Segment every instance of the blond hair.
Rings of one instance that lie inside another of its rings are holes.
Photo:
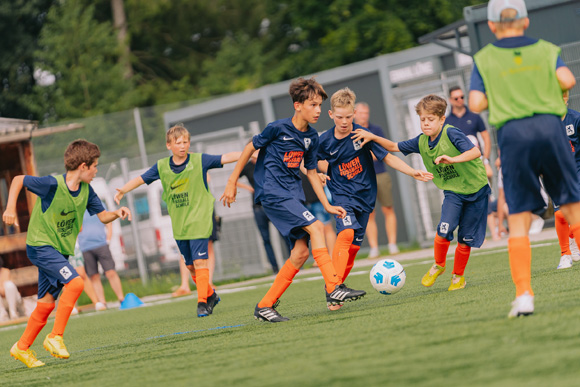
[[[84,162],[89,167],[94,164],[101,154],[99,147],[95,144],[83,139],[77,139],[69,144],[64,154],[64,159],[65,169],[68,171],[73,171],[79,168]]]
[[[352,90],[347,87],[339,90],[333,94],[330,100],[331,108],[333,111],[337,108],[352,107],[353,111],[355,107],[356,95]]]
[[[439,96],[431,94],[422,98],[419,102],[415,107],[415,110],[418,115],[425,114],[433,114],[439,117],[444,117],[447,107],[447,103],[445,99]]]
[[[169,144],[176,140],[180,137],[183,136],[187,138],[188,141],[190,138],[190,134],[188,130],[182,125],[184,124],[177,124],[172,127],[167,131],[166,136],[166,143]]]

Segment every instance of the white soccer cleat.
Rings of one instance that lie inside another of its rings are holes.
[[[564,269],[571,268],[572,266],[572,257],[569,255],[562,255],[559,264],[557,267],[557,269]]]
[[[575,263],[576,262],[580,261],[580,251],[576,243],[574,238],[569,238],[569,243],[571,254],[572,259]]]
[[[539,234],[542,230],[545,222],[543,218],[536,216],[536,217],[531,223],[531,225],[529,231],[529,235],[532,235]]]
[[[396,244],[392,243],[394,244],[388,244],[389,252],[390,255],[400,254],[398,253],[400,252]]]
[[[95,305],[95,309],[97,312],[102,311],[103,311],[107,310],[107,305],[105,303],[97,302]]]
[[[380,256],[380,252],[378,248],[371,248],[369,254],[368,258],[374,259],[372,258],[378,258]]]
[[[533,314],[534,310],[534,296],[531,296],[527,290],[524,294],[516,298],[512,303],[512,308],[508,314],[508,318],[512,318],[529,315]]]

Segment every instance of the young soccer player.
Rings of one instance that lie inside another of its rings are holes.
[[[524,0],[493,0],[488,3],[488,26],[498,40],[486,46],[475,55],[469,99],[469,108],[476,114],[489,107],[489,122],[496,127],[504,180],[504,189],[509,211],[508,222],[510,234],[508,245],[511,273],[516,289],[516,296],[508,317],[533,314],[534,310],[534,295],[531,285],[531,249],[528,235],[532,211],[544,207],[544,201],[540,193],[540,183],[538,177],[542,175],[546,190],[555,202],[560,203],[562,213],[569,224],[577,242],[580,237],[580,189],[566,135],[562,128],[561,117],[566,114],[566,107],[562,98],[563,92],[573,87],[576,83],[574,76],[559,57],[560,49],[548,42],[523,36],[529,24]]]
[[[341,303],[361,298],[366,292],[347,288],[338,278],[325,244],[323,224],[310,213],[304,205],[304,195],[299,174],[302,159],[310,182],[327,213],[338,215],[341,219],[346,213],[343,208],[329,205],[316,169],[316,154],[319,142],[318,132],[309,125],[317,122],[321,113],[321,103],[328,97],[322,86],[312,78],[308,79],[300,78],[290,84],[289,91],[295,111],[293,117],[272,122],[245,147],[235,168],[228,181],[225,191],[220,200],[229,206],[235,201],[237,181],[242,170],[255,150],[260,149],[255,169],[255,202],[262,205],[268,217],[284,237],[288,237],[293,247],[290,256],[277,275],[273,284],[265,296],[255,307],[254,318],[270,322],[281,322],[289,319],[281,316],[275,309],[281,296],[291,284],[293,279],[309,256],[308,241],[312,246],[312,254],[323,276],[325,283],[327,304]]]
[[[74,306],[84,287],[84,283],[68,260],[67,257],[74,254],[75,244],[86,208],[91,214],[97,214],[102,223],[108,223],[118,218],[132,218],[129,211],[125,206],[115,211],[106,211],[89,184],[96,174],[100,151],[97,145],[84,140],[76,140],[69,144],[64,155],[64,160],[66,171],[65,175],[38,177],[19,175],[12,180],[6,210],[3,215],[3,221],[9,225],[17,223],[16,201],[21,189],[25,187],[40,198],[35,203],[28,227],[26,244],[27,256],[39,270],[38,287],[38,302],[28,321],[26,328],[20,339],[10,350],[11,356],[21,361],[29,368],[44,366],[43,362],[39,361],[30,347],[46,323],[62,288],[64,288],[58,304],[53,330],[44,340],[44,347],[52,356],[65,359],[71,357],[63,341],[64,331]]]
[[[176,125],[169,129],[166,135],[166,145],[173,155],[160,160],[142,175],[127,182],[115,195],[115,200],[118,204],[125,194],[144,184],[150,184],[159,179],[163,187],[163,200],[167,203],[168,211],[172,221],[173,234],[194,282],[197,286],[198,296],[197,317],[206,317],[213,313],[213,309],[221,299],[210,285],[208,262],[208,244],[214,224],[212,219],[215,199],[208,189],[207,182],[207,170],[215,168],[220,168],[225,164],[235,162],[239,156],[240,152],[233,152],[222,155],[212,155],[197,153],[189,153],[190,143],[190,134],[184,126]]]
[[[454,266],[449,291],[461,289],[466,285],[464,273],[472,247],[480,247],[485,238],[487,219],[488,197],[491,191],[488,182],[484,165],[480,157],[482,152],[458,129],[449,125],[444,126],[447,104],[444,98],[434,95],[428,95],[420,100],[415,109],[420,118],[422,134],[412,139],[397,143],[379,137],[360,129],[356,131],[355,139],[362,139],[364,144],[371,139],[391,152],[401,152],[406,155],[413,153],[419,153],[427,170],[434,175],[433,181],[438,188],[444,190],[444,198],[441,214],[434,243],[434,253],[435,263],[422,279],[421,283],[427,287],[432,286],[439,275],[445,271],[447,253],[455,229],[458,228],[458,245],[455,252]]]
[[[332,261],[336,271],[339,281],[344,282],[352,269],[356,255],[361,246],[370,214],[374,209],[377,193],[377,182],[374,166],[373,154],[380,161],[385,161],[387,165],[420,181],[427,181],[433,178],[432,173],[415,170],[397,157],[388,153],[383,147],[374,142],[362,145],[360,140],[353,140],[354,130],[368,130],[352,122],[355,116],[355,93],[348,88],[344,88],[333,94],[330,100],[331,108],[329,115],[336,125],[321,135],[318,153],[319,169],[326,172],[329,178],[327,184],[333,198],[333,203],[345,209],[347,214],[342,219],[336,219],[337,239],[332,256]],[[331,310],[336,310],[340,308],[341,304],[331,305],[327,306]]]
[[[578,247],[573,239],[570,235],[570,226],[560,210],[556,205],[555,212],[555,226],[561,250],[561,257],[557,269],[562,269],[571,268],[574,262],[580,261],[580,257]],[[571,150],[574,156],[575,162],[576,174],[580,177],[580,135],[578,132],[580,129],[580,112],[568,108],[566,114],[562,119],[568,138]],[[568,105],[569,96],[569,92],[566,91],[563,98],[566,105]]]

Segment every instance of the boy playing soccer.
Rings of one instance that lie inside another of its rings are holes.
[[[337,239],[332,255],[332,259],[339,281],[344,282],[353,266],[356,255],[360,248],[363,240],[369,215],[373,211],[377,194],[377,181],[374,167],[373,154],[380,162],[384,159],[387,165],[420,181],[428,181],[434,177],[431,173],[415,170],[409,166],[396,156],[391,155],[382,147],[375,142],[371,142],[362,146],[360,140],[353,140],[353,130],[366,130],[362,126],[352,123],[355,116],[355,93],[348,88],[344,88],[333,94],[330,100],[331,108],[329,115],[336,125],[321,135],[318,156],[319,166],[322,171],[326,171],[329,178],[327,184],[333,198],[333,204],[338,205],[345,209],[347,214],[341,219],[336,219]],[[338,310],[342,305],[328,305],[329,310]]]
[[[434,175],[433,181],[438,188],[444,190],[444,200],[442,206],[441,217],[434,243],[434,253],[435,263],[422,279],[421,283],[427,287],[432,286],[439,275],[445,271],[446,255],[455,230],[458,226],[458,245],[456,249],[452,279],[448,291],[463,289],[466,284],[464,273],[472,247],[480,247],[484,241],[486,232],[488,197],[491,191],[487,181],[487,177],[484,165],[480,157],[482,152],[458,129],[449,125],[444,126],[447,104],[444,98],[434,95],[428,95],[419,101],[415,109],[420,118],[422,134],[413,139],[396,143],[360,129],[356,131],[355,139],[362,139],[364,144],[371,139],[391,152],[401,152],[406,155],[413,153],[419,153],[427,170]]]
[[[172,222],[173,234],[194,282],[197,286],[198,296],[197,317],[208,317],[221,299],[210,285],[208,262],[208,244],[214,224],[212,219],[215,199],[208,189],[207,182],[207,170],[214,168],[220,168],[225,164],[235,162],[239,156],[240,152],[233,152],[222,155],[212,155],[196,153],[189,153],[190,143],[190,134],[186,128],[180,125],[176,125],[169,129],[166,135],[166,147],[172,152],[172,156],[160,160],[142,175],[127,182],[117,193],[114,198],[117,205],[125,194],[145,183],[149,185],[160,178],[163,188],[163,199],[166,203]]]
[[[531,219],[531,212],[543,207],[544,201],[540,193],[539,175],[543,175],[544,186],[554,202],[560,203],[562,214],[571,226],[570,230],[578,243],[580,236],[580,189],[572,155],[562,126],[561,117],[566,114],[566,107],[562,98],[563,92],[573,87],[576,82],[574,76],[559,57],[560,49],[549,42],[525,37],[523,32],[530,25],[524,0],[493,0],[488,3],[488,26],[498,40],[486,46],[474,56],[475,65],[472,73],[469,109],[477,113],[489,107],[489,122],[496,127],[504,180],[504,189],[509,211],[508,221],[510,233],[508,248],[512,278],[516,288],[516,297],[508,314],[508,318],[532,314],[534,310],[534,295],[531,285],[531,249],[528,235]]]
[[[347,212],[342,208],[329,205],[316,169],[316,154],[319,142],[318,132],[309,125],[317,122],[321,112],[321,103],[328,97],[322,86],[312,78],[307,80],[301,78],[291,83],[289,93],[292,99],[295,112],[293,117],[272,122],[245,147],[221,197],[225,205],[230,206],[236,199],[236,183],[242,170],[255,150],[260,149],[255,169],[255,204],[261,204],[268,217],[284,237],[288,237],[293,247],[290,256],[277,275],[273,284],[265,296],[255,307],[254,318],[270,322],[280,322],[289,320],[276,311],[278,300],[292,282],[293,279],[309,256],[308,240],[311,244],[313,256],[323,276],[325,283],[327,305],[356,300],[367,293],[347,288],[338,278],[325,244],[323,224],[310,213],[304,205],[304,196],[299,173],[302,160],[312,187],[328,213],[338,215],[341,219]]]
[[[129,211],[125,206],[115,211],[105,211],[100,200],[89,184],[96,175],[100,151],[97,145],[84,140],[76,140],[69,144],[64,155],[64,161],[67,172],[63,175],[39,177],[19,175],[12,180],[6,210],[3,215],[3,221],[9,225],[17,223],[16,201],[23,186],[40,198],[35,202],[28,228],[26,244],[27,256],[34,265],[38,267],[38,302],[28,321],[26,328],[20,339],[10,350],[11,356],[21,361],[29,368],[38,367],[44,365],[29,348],[45,325],[63,286],[64,290],[58,304],[53,330],[44,340],[44,348],[55,357],[65,359],[71,357],[63,342],[64,331],[75,304],[84,288],[84,282],[66,258],[74,253],[77,236],[80,230],[85,209],[94,214],[104,223],[109,223],[118,218],[132,218]]]

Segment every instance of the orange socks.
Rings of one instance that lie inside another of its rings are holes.
[[[315,261],[316,261],[324,279],[326,285],[326,289],[328,293],[334,291],[335,287],[341,283],[338,278],[336,271],[332,262],[327,248],[320,248],[316,249],[312,249],[312,254]]]
[[[196,269],[196,277],[197,283],[196,281],[198,296],[198,302],[207,302],[207,298],[210,294],[209,279],[209,268],[203,268],[201,269]],[[210,292],[213,293],[213,290]]]
[[[460,276],[464,276],[464,271],[468,261],[470,255],[471,247],[463,244],[458,244],[457,249],[456,247],[455,254],[453,274]]]
[[[262,300],[258,303],[258,307],[271,307],[275,303],[291,284],[293,279],[299,270],[294,267],[289,258],[282,267],[278,273],[272,285]]]
[[[570,228],[568,223],[564,217],[561,211],[555,211],[555,226],[559,243],[561,250],[561,255],[569,255],[571,254],[570,250],[569,241]]]
[[[76,302],[84,289],[84,280],[80,277],[76,277],[68,283],[64,285],[64,289],[59,299],[53,330],[50,335],[51,338],[57,335],[62,336],[72,311]]]
[[[25,330],[18,342],[18,348],[22,350],[27,350],[32,344],[40,332],[46,324],[49,316],[55,307],[55,303],[48,303],[38,302],[35,309],[30,316]]]
[[[528,291],[530,295],[533,295],[531,284],[531,250],[530,241],[528,236],[522,237],[510,237],[508,240],[508,249],[511,273],[513,281],[516,287],[516,297],[520,296]]]
[[[332,260],[338,279],[342,283],[344,280],[346,271],[349,261],[349,250],[351,245],[354,238],[354,229],[345,229],[338,234],[336,242],[334,248],[333,253]]]
[[[446,239],[441,237],[437,234],[434,241],[434,255],[435,263],[440,266],[445,267],[446,260],[446,256],[451,242]]]
[[[351,245],[349,249],[349,260],[346,269],[342,278],[343,278],[343,282],[345,281],[348,276],[352,268],[353,268],[355,259],[357,254],[360,249],[360,246],[355,245]]]

